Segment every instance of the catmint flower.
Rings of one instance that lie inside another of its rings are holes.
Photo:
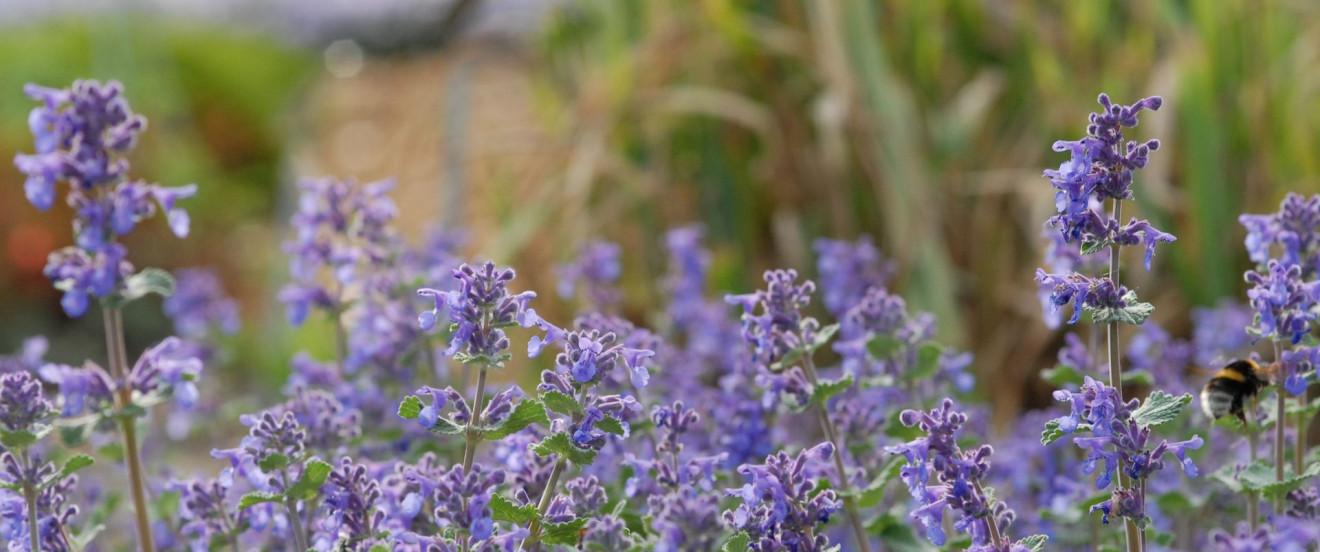
[[[260,491],[283,492],[297,477],[292,477],[287,480],[279,474],[267,474],[259,466],[267,459],[277,455],[293,460],[302,458],[306,449],[307,433],[298,422],[294,413],[286,411],[280,415],[267,411],[257,415],[242,416],[239,420],[250,427],[249,434],[238,447],[231,449],[218,449],[211,452],[213,458],[229,460],[230,465],[222,470],[220,480],[223,485],[232,485],[235,476],[242,476]],[[289,465],[296,468],[297,462]]]
[[[1313,279],[1320,269],[1320,194],[1307,198],[1291,192],[1282,201],[1278,212],[1260,215],[1244,214],[1239,216],[1239,222],[1248,230],[1245,243],[1250,259],[1257,264],[1264,265],[1272,258],[1276,258],[1287,265],[1294,265],[1302,267],[1306,279]],[[1278,246],[1282,252],[1279,257],[1272,257],[1272,246]]]
[[[1315,372],[1317,366],[1320,362],[1320,347],[1304,347],[1294,350],[1284,350],[1281,358],[1283,385],[1286,390],[1294,396],[1305,396],[1308,377]]]
[[[1247,330],[1259,337],[1269,337],[1277,341],[1289,341],[1296,345],[1310,329],[1310,323],[1317,316],[1312,307],[1315,303],[1317,288],[1315,283],[1304,283],[1301,278],[1301,267],[1282,263],[1272,259],[1266,266],[1265,272],[1248,271],[1245,276],[1246,281],[1253,286],[1247,292],[1251,307],[1256,311],[1256,319]]]
[[[1238,303],[1230,299],[1223,299],[1213,307],[1198,307],[1191,310],[1193,329],[1192,339],[1196,353],[1195,362],[1202,366],[1220,364],[1226,364],[1225,359],[1246,357],[1251,348],[1251,337],[1244,329],[1253,323],[1254,312],[1250,306]]]
[[[1217,530],[1212,533],[1212,542],[1217,552],[1266,552],[1271,550],[1271,542],[1268,529],[1263,527],[1253,531],[1246,523],[1240,523],[1236,534],[1231,535],[1225,532]]]
[[[171,486],[180,491],[178,514],[181,522],[180,533],[189,540],[191,550],[199,552],[210,550],[211,543],[217,539],[228,540],[234,538],[238,529],[246,520],[248,510],[238,510],[232,515],[233,509],[226,500],[230,486],[217,479],[203,481],[195,480],[176,482]]]
[[[65,295],[61,302],[67,315],[77,318],[86,312],[89,295],[98,298],[109,294],[133,269],[125,260],[127,250],[113,240],[130,232],[140,220],[153,216],[158,209],[166,214],[171,231],[181,238],[189,232],[189,215],[177,205],[178,200],[195,195],[196,185],[170,188],[125,179],[129,163],[121,157],[135,146],[137,135],[145,128],[146,120],[131,111],[118,82],[77,81],[65,91],[28,84],[24,90],[29,97],[42,103],[29,116],[29,126],[35,138],[36,154],[16,154],[15,165],[28,176],[24,189],[30,202],[42,212],[53,206],[58,182],[68,182],[66,201],[75,212],[74,228],[76,245],[52,253],[44,273]]]
[[[817,254],[817,270],[819,274],[824,304],[829,312],[840,318],[872,288],[885,288],[896,271],[895,264],[884,257],[874,245],[871,235],[863,235],[854,241],[817,239],[813,246]]]
[[[1125,298],[1128,293],[1126,286],[1116,286],[1109,277],[1091,278],[1076,273],[1060,274],[1049,274],[1037,268],[1036,279],[1043,289],[1050,289],[1050,302],[1057,308],[1071,303],[1073,308],[1073,316],[1068,320],[1068,324],[1075,324],[1080,318],[1081,314],[1085,308],[1098,309],[1104,308],[1115,309],[1122,309],[1129,306]]]
[[[622,272],[620,257],[621,249],[618,244],[604,241],[595,241],[580,247],[576,261],[558,267],[559,284],[557,289],[561,298],[568,299],[573,297],[580,285],[589,304],[596,310],[601,311],[610,309],[617,304],[622,295],[616,286]]]
[[[41,383],[28,372],[16,372],[0,375],[0,427],[9,432],[32,431],[38,423],[42,422],[53,414],[53,406],[45,399]]]
[[[1125,353],[1130,369],[1136,371],[1144,371],[1150,374],[1154,381],[1154,387],[1175,395],[1195,392],[1186,376],[1188,368],[1195,363],[1196,347],[1190,342],[1173,338],[1167,331],[1154,321],[1148,320],[1138,328]]]
[[[0,355],[0,374],[19,372],[36,371],[44,364],[43,360],[49,348],[49,341],[43,336],[34,336],[24,340],[19,350],[12,355]]]
[[[725,296],[726,303],[743,306],[743,339],[753,348],[753,360],[765,364],[772,363],[794,349],[805,347],[813,341],[819,324],[812,318],[804,317],[801,310],[807,306],[816,285],[809,280],[796,284],[797,273],[794,269],[768,271],[763,275],[768,287],[750,294]],[[761,314],[754,314],[759,305]]]
[[[967,419],[967,415],[953,409],[953,400],[945,399],[939,407],[928,412],[905,410],[899,417],[904,426],[920,428],[926,435],[904,444],[885,448],[886,452],[903,455],[907,462],[899,473],[917,504],[911,515],[925,526],[927,538],[938,546],[945,543],[943,520],[945,508],[953,509],[959,515],[952,527],[970,535],[974,544],[984,545],[990,541],[988,522],[1006,526],[1005,518],[1010,516],[1005,508],[997,512],[981,489],[981,483],[990,467],[988,458],[994,450],[987,444],[970,451],[963,451],[955,441]]]
[[[311,450],[329,455],[341,452],[355,439],[361,434],[361,414],[357,411],[346,407],[330,393],[320,390],[299,389],[291,399],[276,410],[292,413],[304,432],[303,444]]]
[[[656,533],[655,552],[676,552],[717,549],[722,531],[719,510],[719,497],[713,493],[703,493],[692,487],[681,487],[673,493],[649,495],[647,501],[647,513],[652,518],[651,527]]]
[[[622,520],[612,515],[591,519],[586,525],[583,540],[584,545],[595,547],[600,550],[628,550],[634,546],[633,538]]]
[[[455,465],[435,481],[431,497],[436,505],[433,514],[440,526],[453,526],[467,531],[472,542],[484,541],[491,538],[494,526],[489,501],[495,487],[503,483],[506,476],[502,470],[488,470],[480,464],[474,464],[470,472],[465,472],[461,465]]]
[[[666,233],[665,246],[669,254],[670,262],[669,274],[666,278],[666,284],[670,294],[669,315],[676,327],[686,329],[700,323],[702,316],[708,305],[705,293],[707,272],[711,261],[709,253],[701,247],[704,232],[701,227],[693,225],[673,229]]]
[[[58,469],[52,462],[43,463],[35,455],[29,463],[20,462],[14,455],[7,452],[0,456],[0,482],[8,486],[21,487],[29,485],[37,489],[36,513],[28,511],[26,500],[14,493],[15,501],[3,500],[8,491],[0,491],[0,528],[5,531],[0,536],[7,540],[11,552],[33,552],[30,547],[31,535],[27,516],[36,514],[38,521],[38,535],[42,551],[67,552],[73,550],[67,538],[72,534],[72,520],[79,512],[78,506],[72,504],[69,498],[77,484],[79,478],[75,475],[65,476],[48,485],[42,484],[56,476]]]
[[[116,386],[108,374],[96,364],[89,361],[80,369],[65,365],[49,364],[39,370],[40,377],[45,381],[59,386],[61,403],[61,415],[65,417],[77,416],[86,410],[94,413],[103,411],[113,406],[113,392]]]
[[[501,328],[517,324],[528,328],[539,320],[534,311],[528,308],[528,303],[537,295],[533,292],[511,293],[506,286],[516,277],[513,269],[499,269],[490,260],[479,268],[464,264],[451,272],[459,285],[457,290],[448,292],[430,288],[419,289],[417,294],[433,299],[434,309],[421,313],[418,320],[423,331],[433,328],[442,310],[448,309],[450,319],[454,325],[449,346],[443,354],[450,356],[462,353],[471,358],[482,357],[497,358],[509,348],[509,341]]]
[[[327,478],[323,490],[326,512],[319,529],[329,536],[333,542],[349,542],[349,547],[336,550],[351,550],[364,552],[373,546],[378,527],[384,522],[384,512],[375,507],[382,497],[378,482],[369,476],[365,466],[355,463],[345,456]]]
[[[829,549],[829,538],[817,529],[842,507],[833,490],[827,489],[816,493],[816,483],[809,475],[811,463],[827,461],[835,451],[833,445],[827,442],[803,451],[794,458],[783,452],[770,455],[762,465],[744,464],[737,469],[748,481],[742,488],[727,490],[728,495],[737,497],[741,502],[735,510],[725,510],[722,516],[726,524],[737,530],[746,531],[751,538],[750,549],[759,552],[768,552],[786,549],[808,552]]]
[[[607,496],[597,477],[592,475],[571,479],[565,485],[565,489],[573,501],[578,507],[580,513],[597,512],[607,503]]]
[[[1285,515],[1289,517],[1308,520],[1320,520],[1320,487],[1310,486],[1292,490],[1287,493],[1285,503],[1287,507]]]
[[[1058,351],[1058,359],[1060,364],[1071,367],[1080,371],[1086,371],[1095,365],[1092,356],[1088,347],[1076,333],[1070,331],[1064,335],[1065,341],[1065,346]]]
[[[650,374],[646,365],[648,359],[655,355],[654,351],[627,347],[622,344],[616,344],[617,336],[612,332],[602,332],[598,330],[576,330],[567,332],[539,318],[536,323],[546,334],[546,339],[533,338],[529,345],[529,357],[537,357],[546,345],[557,342],[563,349],[555,358],[556,371],[572,375],[575,387],[587,386],[599,384],[621,362],[626,367],[633,387],[640,389],[649,384]]]
[[[163,305],[164,314],[174,322],[175,330],[179,335],[195,339],[206,337],[210,331],[217,330],[225,334],[232,335],[238,331],[240,322],[237,303],[226,295],[215,272],[202,268],[179,269],[176,274],[175,293],[164,300]]]

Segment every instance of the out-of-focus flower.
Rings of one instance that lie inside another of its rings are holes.
[[[827,460],[834,452],[833,444],[825,443],[803,451],[794,458],[783,452],[770,455],[762,465],[744,464],[737,469],[748,481],[742,488],[727,491],[730,496],[738,497],[741,501],[737,508],[723,512],[724,522],[737,530],[746,531],[751,538],[750,549],[759,552],[769,552],[781,550],[797,550],[807,552],[822,551],[829,547],[829,538],[817,529],[842,507],[832,490],[816,491],[816,484],[809,474],[809,464]]]
[[[621,298],[621,294],[616,285],[623,271],[620,260],[621,247],[616,243],[604,241],[594,241],[581,246],[575,261],[558,267],[559,284],[557,289],[561,298],[571,299],[580,287],[590,309],[603,312],[614,308]]]
[[[885,288],[896,271],[895,264],[884,257],[874,245],[872,238],[867,234],[854,241],[819,239],[813,244],[817,255],[817,264],[824,304],[831,313],[840,318],[872,288]]]
[[[1316,302],[1317,282],[1303,282],[1301,267],[1270,260],[1266,266],[1265,272],[1248,271],[1245,276],[1247,282],[1252,286],[1247,292],[1251,307],[1256,311],[1256,319],[1249,329],[1256,336],[1296,344],[1310,329],[1311,322],[1317,316],[1312,307]]]

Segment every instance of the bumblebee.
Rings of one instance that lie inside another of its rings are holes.
[[[1200,397],[1203,410],[1208,416],[1217,419],[1227,414],[1232,414],[1245,422],[1244,402],[1248,397],[1253,397],[1269,383],[1267,371],[1251,360],[1237,360],[1227,365],[1213,376],[1202,389]]]

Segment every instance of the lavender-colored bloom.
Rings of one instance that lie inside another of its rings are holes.
[[[904,444],[886,448],[886,453],[903,454],[908,463],[899,472],[917,505],[911,515],[926,527],[928,540],[937,545],[944,545],[943,515],[947,506],[959,514],[953,528],[970,535],[974,544],[985,544],[990,541],[988,523],[1001,524],[1008,513],[995,510],[981,489],[981,483],[989,469],[988,457],[994,450],[987,444],[970,451],[963,451],[958,445],[956,439],[967,419],[966,415],[953,409],[953,401],[945,399],[939,407],[928,412],[904,410],[899,419],[906,426],[920,428],[926,435]]]
[[[768,271],[763,275],[768,287],[750,294],[725,296],[726,303],[743,306],[743,338],[752,348],[754,361],[768,365],[795,349],[802,348],[812,343],[819,325],[814,319],[803,316],[801,310],[809,304],[816,285],[809,280],[796,284],[797,273],[794,269]],[[759,306],[761,314],[754,314]]]
[[[1313,377],[1317,365],[1320,365],[1320,347],[1303,347],[1295,350],[1285,350],[1281,358],[1283,385],[1286,390],[1294,396],[1304,396],[1307,388],[1307,379]]]
[[[220,480],[223,485],[231,485],[236,476],[241,476],[259,490],[271,492],[282,492],[286,490],[286,486],[296,480],[301,460],[305,457],[307,436],[305,429],[299,424],[294,413],[286,411],[278,415],[270,410],[257,415],[245,415],[239,420],[250,427],[249,435],[243,439],[239,447],[231,449],[214,450],[210,453],[213,458],[229,460],[230,465],[222,470]],[[289,468],[280,468],[280,473],[268,474],[259,467],[265,460],[277,456],[290,460]]]
[[[173,320],[176,332],[183,336],[191,338],[202,338],[207,336],[210,331],[215,330],[231,335],[238,331],[240,322],[237,305],[234,300],[226,295],[215,272],[204,268],[178,269],[176,276],[175,293],[163,301],[163,309],[166,316]]]
[[[1107,248],[1088,255],[1082,255],[1081,244],[1069,242],[1064,234],[1051,228],[1047,223],[1043,229],[1043,235],[1050,240],[1044,254],[1044,265],[1047,273],[1056,274],[1076,273],[1089,274],[1101,273],[1107,267],[1110,252]],[[1048,286],[1040,286],[1039,292],[1044,320],[1048,328],[1057,329],[1062,323],[1062,317],[1051,299],[1053,289]],[[1093,198],[1089,207],[1091,210],[1098,211],[1102,209],[1101,201]]]
[[[68,182],[69,188],[66,201],[76,213],[74,228],[77,245],[52,253],[44,272],[65,295],[61,302],[68,316],[77,317],[85,313],[89,296],[102,297],[114,289],[133,268],[124,261],[126,250],[114,241],[115,237],[129,233],[140,220],[153,216],[158,209],[166,213],[171,230],[180,237],[188,235],[188,214],[177,206],[177,200],[195,195],[195,184],[174,189],[124,179],[129,163],[121,157],[135,146],[137,135],[145,128],[146,120],[132,112],[122,94],[122,86],[116,82],[76,81],[69,90],[56,90],[27,84],[25,93],[43,104],[33,110],[28,121],[35,138],[36,154],[16,154],[15,165],[29,177],[24,187],[30,202],[43,212],[53,206],[58,182]]]
[[[354,463],[349,457],[343,457],[338,465],[329,475],[323,488],[325,511],[325,517],[321,520],[319,529],[334,542],[346,541],[348,546],[336,549],[363,552],[373,547],[378,527],[383,523],[384,512],[375,507],[382,497],[378,482],[370,477],[365,466]]]
[[[1094,365],[1094,361],[1088,347],[1076,333],[1072,332],[1068,332],[1065,336],[1065,346],[1058,351],[1058,359],[1060,364],[1071,367],[1080,371],[1089,371]]]
[[[1196,353],[1195,362],[1202,366],[1226,364],[1226,359],[1237,358],[1245,358],[1251,348],[1251,339],[1245,328],[1253,323],[1254,312],[1250,306],[1236,302],[1230,299],[1223,299],[1213,307],[1198,307],[1191,310],[1193,329],[1192,339]]]
[[[681,487],[673,493],[650,495],[647,500],[647,512],[652,519],[651,526],[656,534],[655,552],[680,552],[716,549],[721,538],[722,528],[720,524],[719,498],[716,494],[700,492],[692,487]]]
[[[708,303],[705,294],[707,273],[710,263],[710,254],[701,247],[704,232],[701,227],[694,225],[672,229],[665,236],[665,245],[670,257],[670,269],[665,281],[670,294],[669,315],[676,327],[683,329],[699,324]]]
[[[831,489],[816,492],[816,483],[809,475],[812,463],[827,461],[834,452],[833,444],[825,443],[803,451],[794,458],[783,452],[770,455],[763,465],[743,464],[737,471],[748,481],[742,488],[725,491],[731,496],[738,497],[742,502],[737,508],[723,513],[725,523],[737,530],[746,531],[751,538],[750,549],[759,552],[768,552],[786,549],[807,552],[821,551],[829,548],[829,539],[817,529],[841,508],[841,503]]]
[[[52,484],[42,485],[57,476],[58,468],[51,462],[43,462],[35,456],[27,463],[7,452],[0,456],[0,483],[20,487],[29,485],[38,489],[36,502],[37,530],[42,551],[68,552],[72,549],[67,537],[72,534],[72,521],[80,509],[68,499],[77,485],[78,477],[74,475],[57,478]],[[0,537],[7,541],[11,552],[33,552],[30,547],[31,535],[27,516],[35,514],[28,511],[26,500],[16,493],[0,490]]]
[[[568,299],[573,297],[580,286],[583,291],[583,295],[594,310],[605,311],[615,306],[622,296],[616,285],[622,273],[620,258],[621,249],[618,244],[605,241],[594,241],[580,247],[576,261],[558,267],[559,282],[557,287],[560,297]]]
[[[214,539],[230,540],[246,520],[247,510],[239,510],[231,516],[234,509],[226,500],[230,486],[217,479],[203,481],[195,480],[176,482],[172,485],[180,491],[178,514],[181,522],[180,533],[188,540],[190,550],[194,552],[208,552]]]
[[[565,485],[565,489],[578,508],[579,515],[597,512],[607,503],[607,496],[597,477],[592,475],[571,479]]]
[[[1057,141],[1053,146],[1054,151],[1070,153],[1070,159],[1061,164],[1058,170],[1045,170],[1044,175],[1056,189],[1055,201],[1059,213],[1049,221],[1051,225],[1059,228],[1068,242],[1126,242],[1140,233],[1150,253],[1155,242],[1173,237],[1149,227],[1149,223],[1135,221],[1123,229],[1093,208],[1094,201],[1130,199],[1133,171],[1145,167],[1150,152],[1158,149],[1159,141],[1151,140],[1144,143],[1124,142],[1122,128],[1136,126],[1138,113],[1146,109],[1157,110],[1163,102],[1159,97],[1146,98],[1130,106],[1113,105],[1106,94],[1099,97],[1103,111],[1091,114],[1086,138],[1076,141]]]
[[[19,350],[12,355],[0,355],[0,374],[31,371],[35,372],[44,364],[43,359],[49,348],[49,341],[43,336],[34,336],[24,340]]]
[[[1263,266],[1273,257],[1288,265],[1301,266],[1306,279],[1313,279],[1320,270],[1320,194],[1307,198],[1290,192],[1282,201],[1278,212],[1261,215],[1242,214],[1238,221],[1248,230],[1245,244],[1252,261]],[[1271,246],[1279,246],[1281,255],[1277,257],[1272,256]]]
[[[872,238],[868,235],[863,235],[854,241],[819,239],[813,244],[817,255],[817,270],[819,274],[824,304],[829,311],[837,317],[841,317],[872,288],[885,288],[896,271],[894,263],[884,257],[874,245]]]
[[[1173,337],[1157,323],[1149,320],[1138,328],[1138,332],[1131,341],[1125,354],[1131,370],[1148,372],[1154,380],[1154,387],[1174,395],[1195,392],[1187,377],[1188,368],[1195,362],[1196,349],[1193,344]]]
[[[454,327],[450,337],[450,344],[443,354],[451,356],[461,353],[470,358],[500,359],[511,344],[501,328],[517,324],[530,328],[539,319],[527,304],[537,295],[533,292],[511,293],[507,284],[515,278],[513,269],[498,269],[493,262],[488,261],[478,269],[465,263],[451,273],[460,285],[456,291],[447,292],[431,288],[418,289],[418,294],[434,300],[434,309],[421,314],[418,319],[423,330],[429,330],[438,319],[440,312],[447,308]]]
[[[1320,487],[1312,486],[1295,489],[1286,494],[1286,508],[1285,515],[1289,517],[1307,520],[1320,520]]]
[[[1268,529],[1262,527],[1254,531],[1245,523],[1240,523],[1236,534],[1230,534],[1217,530],[1212,533],[1212,540],[1214,548],[1217,552],[1266,552],[1270,550],[1270,538]]]
[[[99,366],[89,361],[80,369],[65,365],[49,364],[39,370],[40,377],[45,381],[59,386],[62,406],[61,415],[65,417],[77,416],[86,410],[95,413],[101,412],[113,406],[113,392],[116,387],[109,375]]]
[[[45,399],[41,383],[30,372],[17,372],[0,375],[0,427],[9,432],[30,431],[53,414],[53,406]]]
[[[532,311],[527,317],[535,319],[535,324],[546,332],[546,339],[535,337],[529,344],[529,356],[537,357],[545,345],[557,342],[563,349],[555,358],[556,371],[572,375],[575,387],[592,386],[598,384],[611,373],[620,362],[626,367],[633,387],[639,389],[645,387],[649,382],[650,375],[646,364],[648,360],[655,355],[655,351],[628,347],[623,344],[616,344],[617,337],[614,332],[590,329],[567,332],[541,319]]]
[[[1125,286],[1116,286],[1109,277],[1091,278],[1076,273],[1062,274],[1049,274],[1037,268],[1036,279],[1043,290],[1050,289],[1050,302],[1057,308],[1071,303],[1073,307],[1073,316],[1069,319],[1068,324],[1075,324],[1079,319],[1084,309],[1122,309],[1130,306],[1125,298],[1129,291]]]
[[[361,414],[356,410],[345,407],[342,403],[331,394],[321,390],[299,389],[290,400],[276,410],[292,413],[305,433],[303,442],[308,449],[328,456],[343,452],[351,442],[361,434]]]
[[[583,543],[590,546],[594,546],[601,550],[629,550],[634,544],[631,534],[627,530],[623,521],[615,516],[610,515],[591,519],[586,526],[583,538]]]
[[[1247,292],[1251,306],[1256,312],[1256,319],[1249,329],[1257,337],[1268,337],[1276,341],[1286,341],[1296,344],[1310,329],[1310,323],[1317,316],[1312,307],[1315,303],[1317,288],[1314,282],[1305,284],[1301,278],[1301,267],[1270,260],[1264,272],[1248,271],[1244,279],[1253,286]]]
[[[506,475],[502,470],[488,470],[480,464],[474,464],[469,472],[465,472],[461,465],[456,465],[432,482],[434,490],[430,495],[436,505],[433,514],[439,526],[450,526],[467,530],[472,543],[489,539],[493,533],[492,511],[489,506],[490,497],[496,487],[504,482]]]

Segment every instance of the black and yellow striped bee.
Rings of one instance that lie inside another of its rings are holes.
[[[1232,414],[1245,422],[1244,403],[1247,398],[1252,398],[1269,383],[1267,371],[1253,360],[1236,360],[1217,372],[1207,383],[1201,391],[1201,406],[1208,416],[1217,419],[1227,414]]]

